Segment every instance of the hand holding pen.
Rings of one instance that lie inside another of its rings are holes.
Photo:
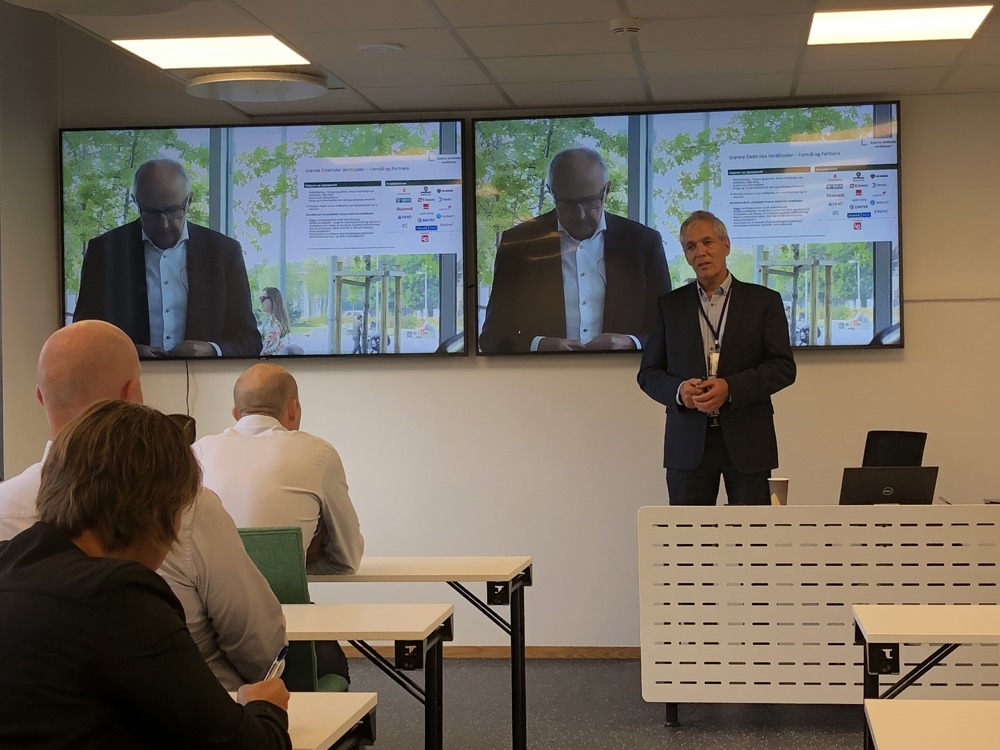
[[[263,700],[274,704],[287,711],[289,698],[289,693],[283,682],[279,678],[284,666],[285,657],[288,649],[287,643],[281,648],[261,681],[243,686],[238,690],[237,701],[242,705],[258,700]]]

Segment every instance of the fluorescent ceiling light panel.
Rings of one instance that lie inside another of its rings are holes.
[[[989,4],[976,6],[834,12],[818,12],[814,14],[808,41],[808,45],[963,39],[970,39],[993,7]]]
[[[111,40],[117,45],[163,69],[227,68],[309,64],[306,60],[273,36],[241,36],[237,37],[215,37],[156,39]]]

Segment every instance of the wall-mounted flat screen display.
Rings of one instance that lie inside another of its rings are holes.
[[[66,130],[61,132],[64,322],[97,318],[117,324],[133,339],[142,358],[401,355],[464,352],[462,174],[461,121],[444,121],[258,126]]]
[[[728,267],[734,277],[778,290],[784,302],[790,340],[794,347],[823,349],[902,346],[898,109],[896,101],[858,104],[474,120],[477,332],[479,353],[633,351],[642,347],[657,296],[695,280],[677,237],[681,222],[695,210],[710,210],[726,224],[731,245]]]

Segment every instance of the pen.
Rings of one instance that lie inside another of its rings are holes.
[[[271,665],[260,681],[265,681],[280,676],[283,670],[286,655],[289,647],[288,644],[284,644],[279,650]]]

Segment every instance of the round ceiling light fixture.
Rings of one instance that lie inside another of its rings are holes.
[[[187,5],[190,0],[7,0],[10,4],[34,10],[61,15],[133,16],[163,13],[177,10]]]
[[[328,89],[325,79],[315,75],[285,72],[267,71],[241,71],[200,75],[189,80],[186,86],[187,93],[201,98],[235,102],[287,102],[315,98],[327,93]]]
[[[358,48],[362,51],[375,54],[389,54],[402,51],[405,45],[393,42],[383,42],[381,43],[360,43]]]

